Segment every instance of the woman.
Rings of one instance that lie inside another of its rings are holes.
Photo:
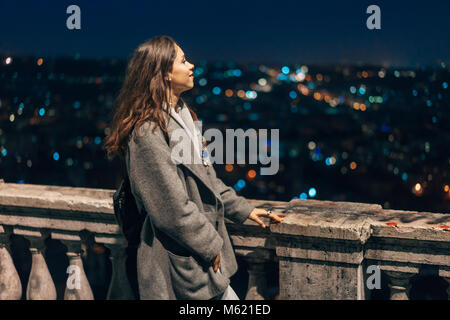
[[[138,46],[129,62],[125,80],[118,98],[118,107],[114,116],[110,133],[104,145],[109,155],[124,156],[132,192],[139,210],[145,210],[146,215],[137,256],[138,285],[141,299],[238,299],[229,284],[229,279],[237,270],[237,263],[224,221],[224,217],[241,224],[248,218],[265,227],[259,216],[267,216],[278,222],[283,219],[262,209],[255,208],[217,178],[214,169],[205,157],[201,163],[192,161],[178,162],[174,160],[172,151],[177,144],[173,137],[183,131],[189,139],[183,139],[184,144],[188,141],[195,156],[202,152],[201,137],[193,124],[198,117],[180,98],[181,93],[194,87],[193,73],[194,65],[187,61],[183,51],[171,37],[158,36]]]

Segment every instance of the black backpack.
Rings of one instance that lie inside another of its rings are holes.
[[[115,217],[119,226],[120,226],[123,234],[127,240],[129,247],[138,247],[140,242],[140,234],[147,214],[143,209],[143,213],[139,212],[135,199],[132,193],[129,179],[125,163],[124,165],[123,175],[124,177],[119,187],[113,195],[114,211]],[[166,132],[164,130],[163,132],[166,142],[169,146],[169,138]]]
[[[114,212],[116,220],[121,229],[122,233],[128,242],[128,246],[126,250],[127,257],[126,262],[126,272],[129,283],[135,298],[135,299],[140,299],[137,273],[137,252],[140,241],[140,235],[146,215],[140,212],[139,211],[134,197],[131,191],[129,179],[126,168],[124,171],[124,177],[119,187],[113,196]]]
[[[140,235],[146,215],[140,212],[139,211],[134,197],[132,193],[128,175],[125,168],[124,177],[119,187],[113,196],[114,210],[115,217],[119,226],[120,226],[123,234],[128,242],[128,247],[137,247],[140,242]]]

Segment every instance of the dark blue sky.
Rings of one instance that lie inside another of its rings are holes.
[[[0,55],[73,55],[78,52],[81,57],[127,57],[138,44],[155,35],[166,34],[175,38],[186,53],[194,62],[200,59],[215,60],[233,60],[245,62],[306,63],[365,62],[371,63],[408,66],[422,64],[434,64],[440,59],[450,65],[450,0],[409,1],[403,0],[377,1],[338,1],[334,0],[290,1],[279,0],[265,1],[241,0],[237,1],[199,0],[172,1],[96,0],[81,1],[73,0],[42,0],[38,1],[0,0]],[[81,30],[71,31],[66,28],[66,9],[71,3],[81,7]],[[366,27],[366,9],[372,3],[381,7],[381,30],[370,31]]]

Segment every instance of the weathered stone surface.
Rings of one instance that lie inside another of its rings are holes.
[[[409,251],[407,252],[396,250],[378,250],[368,249],[364,255],[366,259],[379,260],[395,261],[402,262],[407,262],[421,264],[427,264],[441,266],[450,266],[450,257],[449,253],[445,254],[429,254],[425,252],[419,253]]]
[[[32,266],[29,277],[27,288],[26,296],[27,300],[56,300],[57,296],[56,289],[52,278],[43,255],[39,249],[34,248],[30,248],[32,255]]]
[[[420,265],[425,264],[448,268],[450,264],[450,231],[444,223],[448,221],[449,216],[444,214],[425,213],[389,210],[382,210],[380,206],[355,203],[345,203],[310,200],[293,200],[286,205],[284,212],[288,214],[283,223],[271,225],[272,237],[276,237],[276,254],[280,260],[280,289],[281,299],[361,299],[364,295],[364,285],[359,269],[365,259],[382,262],[382,270],[409,273],[418,272]],[[405,294],[396,294],[392,298],[404,298]],[[447,275],[446,268],[440,272]],[[307,288],[304,293],[298,288]]]
[[[357,300],[364,299],[363,284],[362,265],[357,265],[341,264],[298,259],[284,258],[280,258],[280,299],[295,300]]]
[[[112,198],[112,194],[115,190],[79,188],[39,185],[7,183],[2,183],[0,186],[0,204],[3,206],[16,206],[62,210],[89,212],[97,212],[113,214]]]
[[[322,261],[329,261],[353,264],[359,264],[363,261],[364,257],[362,246],[353,244],[335,244],[323,242],[321,244],[319,239],[316,242],[295,240],[293,239],[290,243],[282,242],[286,245],[281,245],[276,248],[276,255],[280,257],[286,257]]]
[[[98,243],[121,244],[125,242],[115,219],[112,198],[113,190],[49,186],[41,185],[31,185],[8,183],[1,183],[0,188],[0,225],[12,225],[14,234],[39,238],[43,235],[39,232],[43,229],[48,230],[53,239],[64,240],[80,241],[79,234],[80,230],[88,230],[94,234]]]
[[[441,214],[425,212],[390,210],[383,210],[383,212],[379,215],[369,217],[374,238],[375,237],[380,237],[402,239],[424,240],[429,241],[450,242],[450,214]]]
[[[287,205],[285,211],[288,215],[281,224],[274,224],[270,227],[272,232],[285,235],[293,235],[336,239],[355,240],[359,241],[363,243],[370,237],[370,225],[361,213],[365,213],[380,210],[380,207],[376,205],[363,205],[359,207],[360,204],[345,202],[341,203],[328,201],[304,200],[292,200]]]
[[[15,267],[12,259],[6,245],[2,244],[0,239],[0,300],[20,300],[22,293],[22,288],[19,276]]]
[[[255,222],[248,220],[241,226],[226,220],[227,227],[237,254],[256,263],[267,261],[279,261],[280,289],[281,299],[364,299],[364,288],[362,266],[366,263],[379,265],[381,269],[403,280],[401,273],[416,274],[424,264],[438,268],[438,276],[450,278],[450,214],[394,210],[383,210],[380,205],[358,203],[309,200],[293,200],[288,202],[257,200],[248,200],[255,206],[271,210],[275,213],[287,215],[282,223],[274,223],[268,218],[261,218],[269,228],[263,229]],[[115,190],[109,190],[6,183],[0,183],[0,234],[4,233],[2,225],[10,228],[14,234],[26,236],[30,239],[42,239],[44,233],[62,241],[81,242],[80,233],[84,230],[91,233],[95,242],[106,244],[127,245],[114,219],[112,196]],[[259,297],[264,281],[260,282],[254,277],[262,272],[260,267],[253,275],[250,296]],[[406,298],[399,284],[392,284],[397,292],[394,297]],[[406,281],[401,284],[407,286]]]

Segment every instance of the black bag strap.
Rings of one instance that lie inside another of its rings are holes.
[[[122,215],[124,210],[123,206],[127,205],[130,211],[136,212],[137,216],[136,223],[140,224],[133,227],[138,228],[139,232],[139,240],[140,238],[140,234],[142,231],[142,227],[145,220],[145,215],[139,209],[137,205],[136,200],[132,193],[131,189],[131,185],[126,164],[126,161],[122,161],[122,165],[123,179],[119,188],[116,192],[114,196],[114,200],[116,216],[118,222],[121,227],[124,234],[128,241],[130,246],[138,246],[137,239],[130,237],[128,232],[126,231],[131,229],[131,227],[128,223],[128,221],[122,221],[125,219]],[[169,137],[166,131],[162,130],[167,144],[169,145]],[[155,229],[153,224],[151,220],[149,220],[152,230],[154,236],[155,234]]]

